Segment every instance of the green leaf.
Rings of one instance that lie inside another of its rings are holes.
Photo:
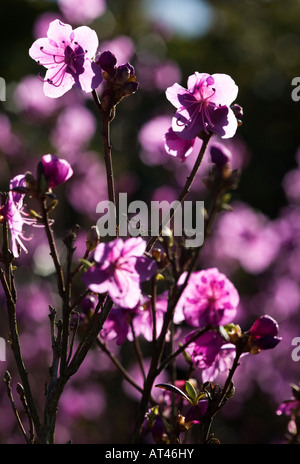
[[[196,391],[193,385],[188,381],[186,381],[185,384],[185,388],[188,395],[192,403],[192,404],[196,406],[198,403],[198,396]]]
[[[169,391],[178,395],[185,399],[189,402],[191,402],[189,398],[183,391],[171,384],[163,383],[162,384],[158,384],[154,386]]]

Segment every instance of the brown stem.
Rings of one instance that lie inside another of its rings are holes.
[[[181,205],[188,194],[198,171],[202,161],[210,139],[213,134],[205,134],[203,138],[203,142],[199,153],[193,168],[190,174],[187,178],[186,182],[178,198],[177,209],[180,203]],[[150,251],[162,233],[163,227],[167,225],[166,220],[163,220],[160,224],[157,236],[152,236],[147,245],[146,251]],[[167,219],[171,220],[175,213],[176,209],[174,207],[173,213]]]
[[[106,166],[107,185],[108,193],[108,197],[109,201],[113,203],[116,208],[116,199],[114,181],[112,162],[111,150],[110,131],[110,123],[112,119],[112,111],[104,111],[101,105],[101,103],[95,90],[93,90],[92,93],[93,97],[102,119],[102,135],[104,150],[104,158]]]
[[[4,380],[6,384],[7,392],[8,396],[14,412],[17,422],[18,425],[25,440],[29,445],[30,440],[27,436],[26,432],[24,428],[17,409],[14,400],[13,395],[11,389],[11,377],[10,372],[6,371],[4,376]]]
[[[142,389],[135,381],[116,357],[113,353],[108,350],[105,344],[101,342],[98,337],[97,342],[97,344],[102,351],[108,355],[108,356],[114,364],[119,370],[122,374],[125,380],[129,382],[135,389],[141,393],[142,393]]]
[[[0,268],[0,278],[5,294],[8,313],[8,319],[10,331],[11,345],[12,349],[15,359],[18,371],[19,372],[24,389],[24,391],[28,406],[33,422],[38,433],[41,428],[39,417],[36,409],[31,390],[30,384],[28,378],[28,373],[23,360],[19,339],[18,326],[17,327],[16,308],[15,303],[10,290],[4,271]]]
[[[43,222],[49,245],[50,249],[50,254],[52,258],[55,267],[57,278],[58,290],[60,295],[62,299],[64,299],[65,291],[65,287],[64,278],[63,274],[62,267],[59,260],[54,237],[52,229],[50,225],[49,217],[47,209],[46,200],[42,200],[41,203]]]

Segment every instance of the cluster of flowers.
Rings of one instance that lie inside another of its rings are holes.
[[[238,291],[230,280],[215,266],[187,274],[183,272],[178,282],[183,290],[175,308],[173,321],[176,326],[188,327],[188,333],[182,336],[181,342],[185,347],[184,356],[194,368],[201,369],[203,382],[213,382],[219,373],[229,373],[238,348],[243,353],[256,354],[262,350],[274,348],[282,339],[278,336],[278,324],[271,316],[264,315],[257,319],[248,331],[243,333],[239,326],[234,323],[240,301]],[[108,341],[114,340],[120,345],[141,335],[150,342],[159,337],[168,307],[168,291],[157,296],[154,316],[151,299],[143,293],[143,283],[160,274],[158,253],[146,254],[146,241],[140,237],[113,240],[99,243],[99,236],[88,247],[93,253],[93,259],[81,279],[90,293],[81,304],[82,311],[88,316],[96,309],[95,295],[109,295],[114,305],[105,322],[99,336],[101,340]],[[47,68],[46,76],[43,80],[45,95],[52,98],[60,97],[74,86],[86,92],[93,92],[104,80],[106,84],[101,100],[102,110],[109,111],[125,97],[136,91],[138,87],[134,69],[129,63],[119,66],[113,53],[105,51],[97,58],[98,40],[96,33],[86,26],[81,26],[75,29],[59,20],[50,23],[46,38],[36,40],[28,53],[39,64]],[[214,134],[222,138],[230,138],[235,134],[241,110],[237,105],[231,106],[237,96],[238,88],[232,79],[224,74],[196,73],[188,78],[188,90],[176,84],[166,90],[166,96],[177,109],[164,140],[167,153],[183,161],[196,149],[204,136]],[[52,189],[72,178],[73,169],[67,160],[49,154],[43,156],[38,166],[36,178],[30,173],[14,177],[11,181],[6,203],[1,207],[1,220],[7,222],[11,235],[11,247],[13,256],[18,259],[21,248],[26,251],[24,244],[24,225],[40,225],[38,220],[25,211],[23,202],[25,194],[40,198],[51,194]],[[193,397],[192,408],[187,414],[185,421],[199,422],[207,411],[208,399],[195,394],[191,384],[187,382],[188,400]],[[222,170],[230,160],[230,153],[216,145],[211,147],[211,161]],[[156,411],[151,433],[155,433],[161,419]],[[145,428],[152,420],[149,414]],[[184,393],[178,389],[178,394],[184,397]],[[199,337],[199,329],[205,329]],[[177,338],[182,333],[178,330]]]

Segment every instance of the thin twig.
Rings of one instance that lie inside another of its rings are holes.
[[[33,444],[35,440],[34,424],[29,407],[27,402],[26,397],[23,386],[19,383],[17,385],[17,392],[22,403],[29,422],[29,432],[30,436],[29,443]]]
[[[61,264],[60,263],[53,233],[50,223],[47,209],[46,204],[46,200],[42,200],[41,203],[43,222],[45,229],[50,249],[50,254],[52,258],[55,268],[57,277],[57,281],[59,294],[63,300],[64,297],[65,289],[64,277]]]
[[[154,236],[148,241],[146,251],[150,251],[153,247],[163,231],[163,227],[167,225],[167,220],[169,223],[175,214],[176,210],[179,206],[180,203],[181,205],[188,194],[196,176],[204,156],[207,147],[212,134],[205,134],[204,136],[202,145],[196,161],[190,174],[187,178],[186,182],[178,198],[177,203],[177,207],[174,208],[172,215],[168,215],[166,219],[162,220],[160,224],[159,229],[155,237]]]
[[[15,404],[13,396],[11,389],[11,377],[10,372],[6,371],[4,376],[4,380],[6,384],[7,392],[14,413],[17,421],[17,423],[25,440],[29,445],[30,441],[23,426],[22,422]]]
[[[134,327],[132,322],[132,320],[130,324],[133,338],[133,343],[137,359],[144,381],[146,378],[145,369],[144,371],[143,356],[142,351],[140,346],[138,338],[135,333]]]
[[[97,337],[97,344],[99,347],[104,353],[108,355],[108,356],[114,364],[119,370],[122,374],[125,380],[127,380],[135,389],[141,393],[142,393],[143,390],[135,381],[130,375],[125,368],[112,352],[109,351],[104,343],[102,343]]]
[[[92,91],[93,98],[95,102],[101,116],[102,122],[102,135],[104,150],[104,158],[106,166],[107,185],[108,193],[108,198],[111,203],[116,207],[116,201],[114,181],[112,162],[111,152],[110,129],[111,116],[110,111],[108,112],[104,111],[102,107],[98,96],[95,90]]]

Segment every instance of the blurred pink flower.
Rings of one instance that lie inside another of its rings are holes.
[[[96,152],[88,151],[90,152],[77,153],[76,158],[72,163],[74,174],[70,183],[66,187],[66,193],[68,200],[74,209],[76,211],[87,216],[93,220],[99,219],[99,215],[96,210],[97,204],[101,201],[107,199],[107,184],[104,164]]]
[[[28,75],[21,80],[18,84],[15,90],[14,95],[14,100],[17,107],[20,111],[25,112],[27,116],[37,119],[37,120],[42,117],[44,118],[50,116],[60,105],[60,100],[52,99],[51,100],[47,97],[46,97],[40,84],[39,80],[36,79],[36,76]]]
[[[82,151],[94,135],[96,130],[96,121],[95,117],[91,111],[83,105],[77,103],[66,107],[59,115],[56,121],[56,125],[52,131],[50,136],[52,144],[62,155],[70,157],[73,159],[75,155]]]
[[[0,114],[0,149],[4,154],[9,155],[19,155],[22,149],[22,145],[20,140],[18,136],[13,132],[12,127],[10,120],[6,114]]]
[[[34,42],[29,51],[29,55],[39,64],[47,68],[46,76],[44,80],[44,92],[46,96],[53,98],[60,97],[74,86],[78,87],[86,92],[90,92],[99,86],[102,80],[102,76],[101,69],[97,66],[93,60],[98,48],[98,38],[95,31],[86,26],[81,26],[73,30],[71,26],[58,20],[55,20],[50,23],[46,38],[39,38]]]
[[[163,115],[159,115],[154,117],[145,123],[144,123],[139,132],[138,137],[141,148],[140,156],[143,162],[148,165],[158,165],[166,163],[170,159],[166,155],[166,151],[164,145],[164,135],[168,130],[170,126],[171,122],[171,117]]]
[[[263,213],[256,211],[248,205],[240,202],[232,203],[233,211],[220,216],[215,229],[215,254],[220,259],[230,259],[237,262],[248,272],[255,274],[263,272],[275,260],[280,248],[281,240],[272,222]]]
[[[115,340],[117,345],[123,344],[127,339],[128,334],[130,329],[130,323],[131,317],[134,313],[131,311],[121,308],[117,308],[113,307],[110,313],[106,320],[100,333],[100,338],[102,338],[106,341]]]
[[[283,188],[286,196],[289,202],[292,203],[299,205],[300,203],[300,169],[298,168],[299,169],[294,169],[287,172],[284,177],[282,183]]]
[[[58,5],[65,18],[70,22],[74,24],[88,24],[105,13],[106,9],[106,0],[58,0]]]
[[[230,280],[223,274],[219,272],[217,268],[212,268],[192,273],[190,277],[187,285],[180,298],[177,306],[182,309],[183,314],[187,323],[194,327],[203,327],[207,325],[224,325],[233,321],[239,302],[239,295],[236,289]]]
[[[125,63],[130,62],[134,54],[135,50],[135,45],[132,39],[125,35],[120,35],[115,37],[111,40],[102,41],[99,47],[99,53],[106,52],[104,51],[108,50],[115,56],[118,63]]]
[[[136,310],[132,321],[134,332],[136,336],[142,335],[147,341],[151,342],[153,339],[153,317],[151,301],[146,299],[143,304],[139,306]],[[164,320],[164,316],[167,310],[168,306],[167,294],[163,294],[156,297],[155,308],[155,314],[156,318],[155,322],[156,326],[156,338],[160,335]],[[182,321],[180,312],[175,310],[173,321],[176,325]],[[131,342],[133,339],[131,330],[128,335],[128,338]]]
[[[33,30],[33,34],[36,39],[46,36],[47,34],[48,29],[51,22],[58,19],[63,21],[63,19],[60,15],[55,12],[48,12],[47,10],[47,12],[40,14],[36,19],[34,23]]]
[[[154,68],[154,77],[156,86],[158,90],[165,91],[165,89],[171,85],[175,82],[181,81],[181,71],[178,65],[175,61],[167,60],[158,64]]]
[[[82,385],[79,387],[68,385],[64,392],[60,405],[61,415],[66,422],[66,419],[83,418],[91,420],[98,418],[105,409],[106,405],[106,395],[100,385],[93,385],[90,381],[90,384]]]

